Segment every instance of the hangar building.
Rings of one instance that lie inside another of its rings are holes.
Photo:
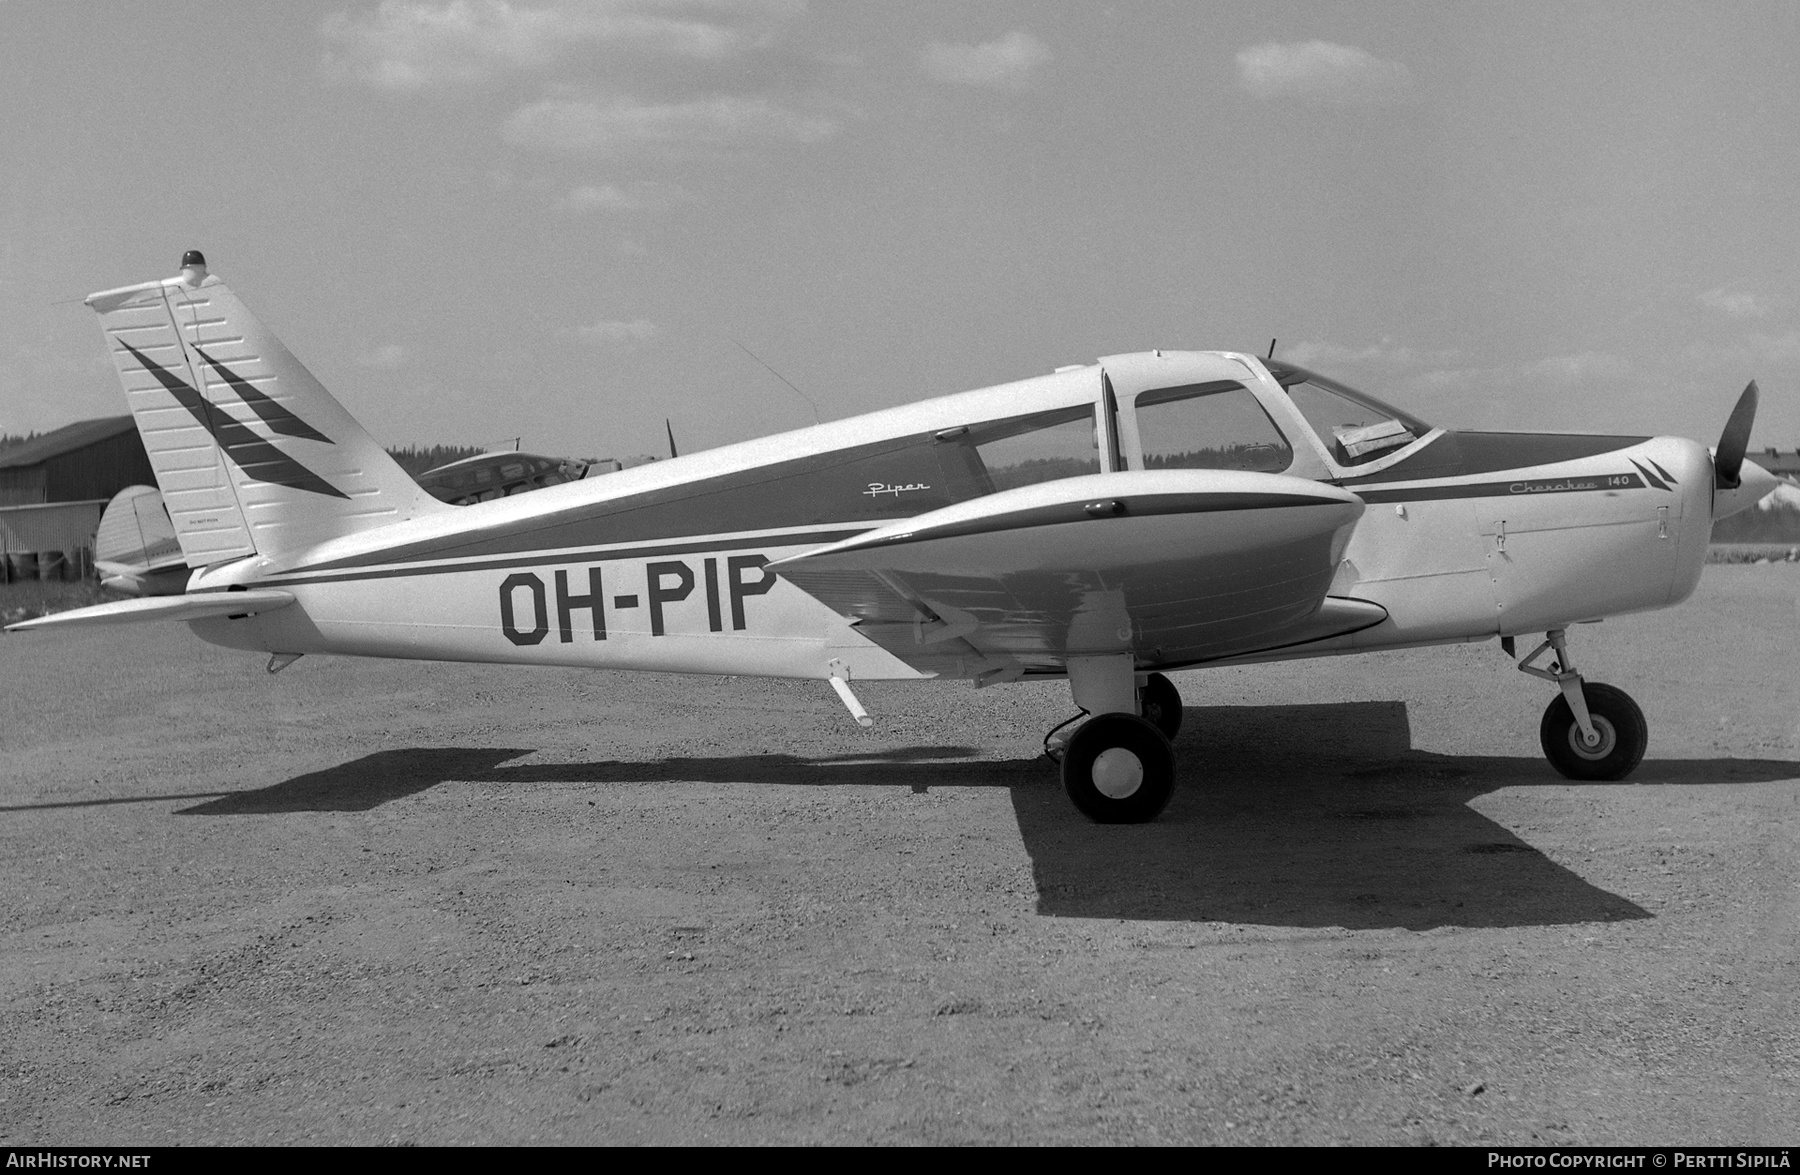
[[[1782,450],[1772,447],[1750,454],[1751,458],[1770,472],[1780,477],[1793,481],[1800,481],[1800,450]]]
[[[24,442],[0,448],[0,554],[60,551],[72,562],[85,567],[87,561],[76,552],[92,552],[94,534],[107,501],[120,490],[133,484],[156,485],[154,474],[131,415],[122,415],[70,424]]]

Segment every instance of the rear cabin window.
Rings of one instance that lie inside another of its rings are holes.
[[[1100,472],[1098,440],[1093,405],[1081,405],[954,429],[938,434],[939,460],[953,500],[961,500],[1034,484]]]
[[[1147,391],[1136,397],[1135,406],[1144,470],[1213,469],[1282,472],[1292,463],[1292,448],[1248,388],[1232,380]]]

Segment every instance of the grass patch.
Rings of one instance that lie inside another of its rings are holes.
[[[1766,510],[1760,505],[1714,522],[1711,539],[1715,545],[1766,544],[1784,544],[1790,546],[1800,544],[1800,510],[1780,504]]]
[[[1706,561],[1710,564],[1783,563],[1800,563],[1800,545],[1773,543],[1715,543],[1709,547]]]
[[[0,584],[0,625],[11,624],[49,614],[127,598],[102,588],[95,579],[74,582],[60,581],[28,581]]]

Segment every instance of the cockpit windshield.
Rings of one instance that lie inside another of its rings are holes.
[[[1351,466],[1369,462],[1397,451],[1430,431],[1429,425],[1366,394],[1295,365],[1273,360],[1263,361],[1340,465]]]

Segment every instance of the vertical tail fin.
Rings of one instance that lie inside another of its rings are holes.
[[[281,556],[332,538],[447,509],[422,490],[217,277],[208,275],[200,253],[188,253],[179,277],[92,294],[85,301],[97,313],[187,564],[196,568],[254,554]]]

